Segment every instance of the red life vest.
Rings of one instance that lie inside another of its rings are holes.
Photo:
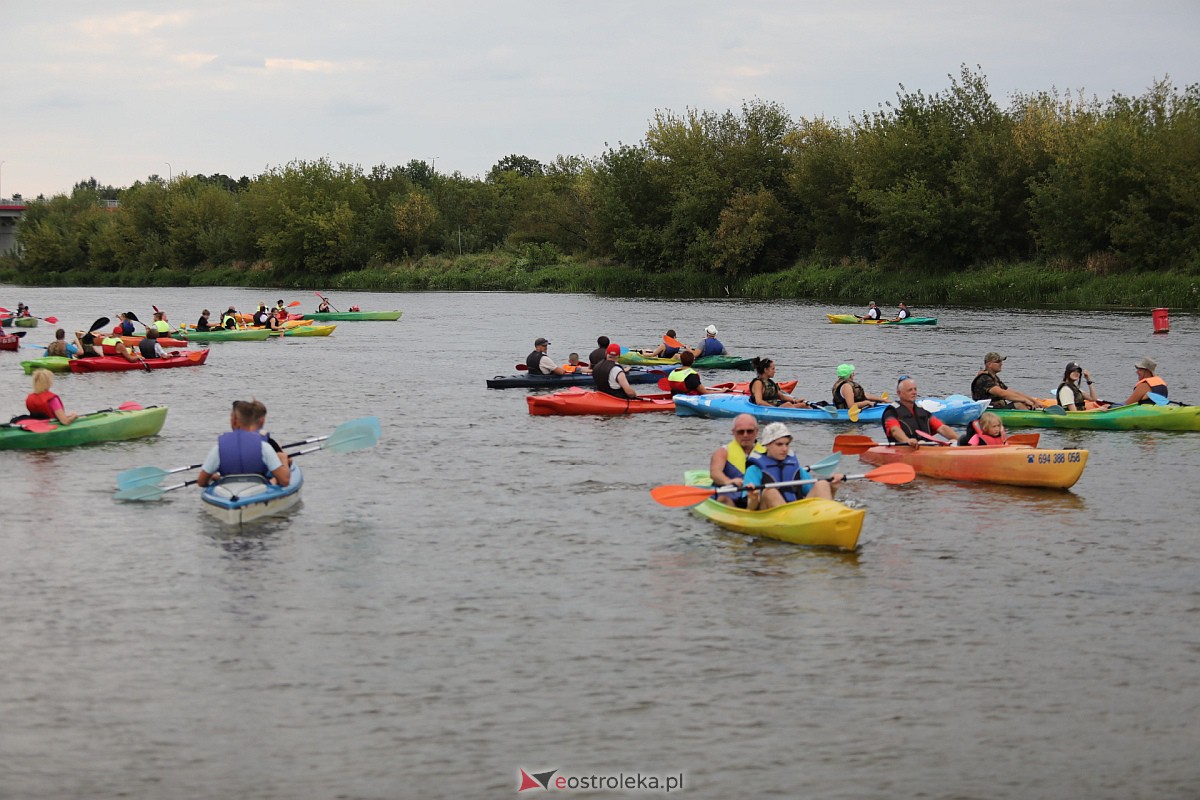
[[[38,393],[32,393],[28,395],[25,402],[30,415],[36,418],[43,419],[52,419],[56,418],[55,412],[51,407],[52,401],[58,401],[59,407],[62,407],[61,401],[56,394],[48,390]]]

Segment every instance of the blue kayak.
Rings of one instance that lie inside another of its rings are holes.
[[[846,409],[835,409],[832,405],[811,409],[764,406],[751,403],[748,395],[728,394],[710,394],[706,395],[678,395],[674,397],[677,415],[713,418],[731,418],[743,413],[749,413],[761,422],[826,422],[851,423]],[[935,414],[941,421],[949,425],[963,425],[977,419],[986,409],[989,404],[987,400],[973,401],[963,395],[953,395],[944,399],[928,398],[917,401],[919,405]],[[858,423],[879,423],[887,404],[881,404],[860,410]]]
[[[272,483],[262,475],[232,475],[223,477],[204,489],[201,495],[205,510],[225,524],[240,525],[264,517],[282,513],[299,502],[303,479],[301,469],[294,462],[291,466],[291,480],[285,488]]]

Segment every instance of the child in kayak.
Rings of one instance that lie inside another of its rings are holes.
[[[969,430],[958,439],[958,445],[965,446],[1001,445],[1006,444],[1007,438],[1003,423],[999,416],[991,412],[986,412],[968,426]]]
[[[261,432],[267,413],[265,405],[258,400],[246,401],[233,401],[230,417],[230,431],[221,435],[203,462],[197,481],[197,486],[206,487],[217,477],[238,474],[257,474],[272,478],[279,486],[287,486],[290,481],[290,469],[288,457],[270,438]]]

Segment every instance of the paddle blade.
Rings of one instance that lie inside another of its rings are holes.
[[[297,300],[298,301],[293,301],[287,304],[287,307],[297,307],[301,305],[301,302]]]
[[[880,396],[882,400],[887,401],[889,397],[889,393],[885,390]]]
[[[672,337],[664,335],[662,341],[669,347],[682,349],[683,345],[679,341]]]
[[[55,317],[52,316],[48,317],[41,318],[45,321],[51,324],[57,324],[59,320]]]
[[[669,507],[687,507],[695,505],[715,495],[715,490],[709,488],[679,485],[664,485],[652,488],[650,492],[653,499],[660,504]]]
[[[127,411],[142,410],[145,408],[135,401],[127,401],[120,404],[117,408],[117,410]]]
[[[1063,406],[1055,404],[1055,405],[1048,406],[1043,409],[1046,414],[1057,416],[1065,416],[1068,412]]]
[[[381,435],[381,428],[378,418],[374,416],[367,416],[344,423],[331,434],[322,447],[322,449],[338,452],[349,452],[367,448],[377,443]]]
[[[151,484],[140,484],[131,486],[127,488],[121,489],[114,493],[113,499],[121,501],[148,501],[160,499],[167,490],[157,485]]]
[[[848,417],[851,422],[858,422],[860,415],[860,408],[856,405],[852,406],[848,409]]]
[[[831,477],[835,472],[841,461],[841,453],[835,452],[830,455],[822,459],[807,467],[807,471],[814,477],[827,479]]]
[[[55,430],[57,426],[48,420],[32,419],[28,419],[18,421],[12,424],[22,428],[28,432],[43,433]]]
[[[915,478],[915,470],[910,464],[894,463],[881,466],[861,476],[875,482],[893,485],[902,484],[910,482]]]
[[[158,483],[171,472],[154,466],[142,466],[123,471],[117,475],[117,487],[121,490],[143,485],[153,485]]]
[[[1158,406],[1164,406],[1169,404],[1170,402],[1168,398],[1153,392],[1149,392],[1146,396],[1152,403]]]
[[[519,371],[528,371],[528,366],[523,363],[519,363],[514,366]]]
[[[857,455],[865,452],[871,448],[879,445],[871,437],[863,435],[839,435],[835,437],[832,450],[837,453],[843,453],[849,455]]]

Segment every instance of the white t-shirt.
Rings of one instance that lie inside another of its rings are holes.
[[[264,437],[262,444],[262,456],[269,472],[273,472],[281,466],[282,462],[274,449]],[[220,462],[219,445],[214,445],[201,466],[201,470],[211,475],[219,472]]]
[[[1064,385],[1059,389],[1057,398],[1058,404],[1064,407],[1074,404],[1075,401],[1074,394],[1069,386]],[[1076,410],[1083,410],[1085,409],[1079,408]]]
[[[546,354],[542,354],[538,364],[541,374],[552,374],[557,367],[556,363]]]

